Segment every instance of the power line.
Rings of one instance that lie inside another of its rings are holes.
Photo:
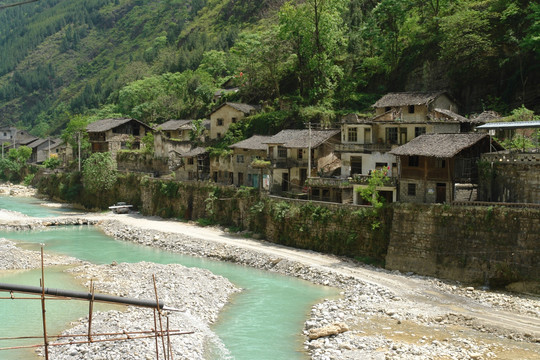
[[[1,5],[0,6],[0,10],[17,6],[22,5],[39,1],[40,0],[29,0],[21,2],[11,4]]]

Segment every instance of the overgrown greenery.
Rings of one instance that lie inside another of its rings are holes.
[[[332,121],[342,112],[363,111],[386,91],[407,89],[428,90],[436,80],[437,88],[448,88],[465,107],[465,113],[493,106],[508,110],[530,99],[540,75],[539,47],[540,7],[537,3],[521,0],[412,1],[398,0],[310,0],[302,1],[268,0],[260,2],[219,0],[193,0],[146,3],[135,0],[74,0],[66,3],[56,0],[43,0],[38,2],[5,10],[0,13],[0,50],[3,56],[0,66],[0,108],[6,122],[30,130],[36,135],[56,134],[77,115],[106,117],[112,114],[134,117],[147,123],[158,123],[175,118],[203,118],[210,112],[214,91],[225,85],[239,87],[239,92],[223,99],[267,104],[268,113],[252,120],[256,133],[272,132],[283,127],[297,127],[298,118],[316,119],[322,123]],[[472,91],[480,96],[473,99],[464,97]]]
[[[105,152],[103,153],[93,153],[84,163],[82,173],[82,180],[86,191],[92,194],[97,194],[111,190],[116,182],[117,178],[116,163],[109,152]]]
[[[18,148],[12,148],[8,151],[7,157],[0,159],[0,179],[3,180],[15,182],[19,182],[24,179],[27,175],[28,170],[28,166],[27,162],[31,155],[33,150],[26,146],[22,146]]]

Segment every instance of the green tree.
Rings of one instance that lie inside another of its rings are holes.
[[[94,153],[87,159],[85,161],[83,166],[82,177],[84,187],[89,193],[96,194],[102,191],[107,191],[111,189],[117,180],[117,176],[116,163],[109,152],[103,153]]]
[[[359,188],[357,190],[362,198],[371,204],[375,209],[381,208],[384,204],[384,199],[379,193],[377,188],[385,185],[388,178],[387,171],[388,170],[382,169],[380,170],[373,170],[369,179],[367,186]]]
[[[300,84],[300,90],[303,95],[308,95],[312,101],[318,102],[331,95],[333,90],[341,78],[343,70],[339,63],[339,57],[346,48],[346,39],[345,34],[347,30],[342,17],[345,1],[341,0],[306,0],[305,2],[296,5],[291,1],[283,5],[279,13],[280,25],[280,35],[289,42],[295,57],[297,72]]]
[[[13,148],[9,150],[8,157],[11,160],[16,162],[22,166],[23,165],[30,159],[32,153],[32,149],[29,147],[25,146],[21,146],[18,148]]]

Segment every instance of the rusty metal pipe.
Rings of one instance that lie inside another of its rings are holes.
[[[181,310],[165,306],[165,304],[161,301],[138,299],[102,294],[93,294],[89,292],[76,291],[60,289],[48,288],[41,289],[43,287],[4,283],[0,283],[0,291],[18,292],[25,293],[36,294],[40,295],[42,294],[87,300],[91,300],[103,302],[124,304],[150,308],[172,311],[181,311]]]

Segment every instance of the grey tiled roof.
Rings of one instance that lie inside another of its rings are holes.
[[[104,132],[122,125],[131,121],[134,121],[145,127],[149,129],[148,125],[145,124],[135,119],[129,118],[112,118],[106,119],[99,120],[88,125],[87,126],[87,132]]]
[[[453,134],[426,134],[418,136],[409,142],[390,151],[391,154],[396,155],[417,156],[421,156],[443,158],[451,158],[463,150],[472,146],[488,136],[487,134],[475,133],[457,133]]]
[[[256,111],[261,107],[257,106],[248,104],[241,103],[225,102],[212,111],[214,112],[216,111],[222,107],[227,105],[232,107],[237,110],[249,115],[252,111]]]
[[[265,141],[271,138],[271,136],[267,136],[255,135],[254,136],[236,143],[229,146],[231,148],[235,148],[253,150],[265,150],[267,149],[267,145]]]
[[[413,105],[418,105],[429,104],[439,96],[445,93],[445,91],[433,91],[431,92],[409,92],[389,93],[385,95],[374,104],[373,107],[391,107]]]
[[[197,147],[193,149],[192,149],[189,151],[181,154],[180,157],[193,157],[202,154],[206,153],[208,151],[203,147]]]
[[[435,108],[434,111],[445,115],[453,120],[461,122],[470,122],[472,121],[450,110]]]
[[[307,148],[311,142],[311,147],[317,147],[340,132],[340,130],[311,130],[311,136],[309,130],[305,129],[301,130],[295,130],[290,129],[286,130],[283,130],[264,142],[267,144],[276,144],[288,148]]]
[[[193,120],[170,120],[166,122],[155,126],[154,129],[157,130],[169,131],[178,130],[186,125],[190,125]]]
[[[473,118],[474,122],[481,123],[486,123],[496,121],[501,119],[503,117],[494,111],[484,111],[477,116]]]

